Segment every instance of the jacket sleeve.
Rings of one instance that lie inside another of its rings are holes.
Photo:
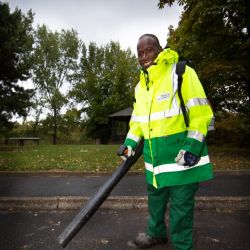
[[[135,149],[139,143],[143,136],[140,123],[137,118],[137,109],[136,96],[137,88],[136,86],[135,95],[135,99],[133,107],[133,110],[129,125],[130,128],[124,143],[124,145],[133,147],[131,148],[134,149]]]
[[[189,124],[187,136],[184,142],[182,149],[191,152],[199,157],[203,149],[209,125],[213,117],[213,113],[210,105],[203,88],[201,84],[195,71],[191,67],[186,66],[186,70],[183,76],[182,93],[184,101],[187,111],[189,119]]]

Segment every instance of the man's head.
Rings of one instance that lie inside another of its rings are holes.
[[[140,66],[146,69],[151,66],[158,55],[162,50],[162,47],[161,47],[158,39],[155,35],[151,34],[144,34],[139,38],[137,46],[138,59]]]

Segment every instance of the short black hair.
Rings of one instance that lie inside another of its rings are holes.
[[[147,34],[142,34],[144,35],[140,36],[139,40],[146,37],[151,37],[155,42],[156,46],[162,47],[161,46],[158,38],[153,34],[145,33]]]

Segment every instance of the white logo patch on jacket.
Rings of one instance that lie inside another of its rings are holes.
[[[160,102],[168,100],[170,97],[170,93],[163,93],[158,96],[157,97],[157,101]]]

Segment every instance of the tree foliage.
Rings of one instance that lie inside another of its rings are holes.
[[[179,52],[181,59],[185,59],[197,70],[206,91],[213,104],[214,110],[227,110],[240,113],[249,112],[250,84],[250,75],[249,77],[250,64],[249,60],[250,54],[250,4],[248,0],[214,0],[210,1],[200,0],[184,0],[177,3],[185,6],[177,29],[169,28],[169,36],[168,43],[171,47]],[[162,8],[165,4],[171,6],[175,1],[169,0],[161,0],[158,5]]]
[[[35,44],[35,51],[34,56],[35,56],[33,81],[37,88],[46,106],[50,110],[51,126],[53,129],[53,144],[56,144],[58,123],[62,107],[68,102],[67,91],[65,94],[66,83],[71,84],[74,75],[77,70],[79,51],[81,42],[78,38],[77,34],[74,30],[68,31],[62,29],[61,33],[51,31],[44,25],[37,28]]]
[[[18,81],[26,81],[30,76],[30,71],[32,64],[32,55],[33,33],[32,27],[33,15],[30,10],[25,17],[20,10],[16,8],[14,12],[10,14],[10,9],[7,3],[0,2],[0,132],[3,132],[12,127],[11,119],[14,115],[25,116],[27,115],[27,109],[31,104],[30,99],[33,92],[32,90],[26,90],[18,84]]]
[[[103,47],[99,47],[94,43],[90,43],[87,50],[86,46],[83,46],[81,64],[81,70],[82,81],[80,84],[76,84],[71,94],[73,95],[78,102],[83,104],[83,110],[86,116],[85,125],[88,134],[93,138],[100,138],[102,143],[106,143],[110,135],[109,115],[119,110],[132,105],[133,88],[137,79],[137,62],[135,57],[130,50],[123,51],[120,47],[119,43],[111,42]]]
[[[158,6],[160,9],[164,8],[165,5],[167,5],[171,7],[174,3],[174,2],[178,2],[179,5],[183,5],[188,1],[182,0],[177,0],[179,1],[173,0],[159,0]]]

